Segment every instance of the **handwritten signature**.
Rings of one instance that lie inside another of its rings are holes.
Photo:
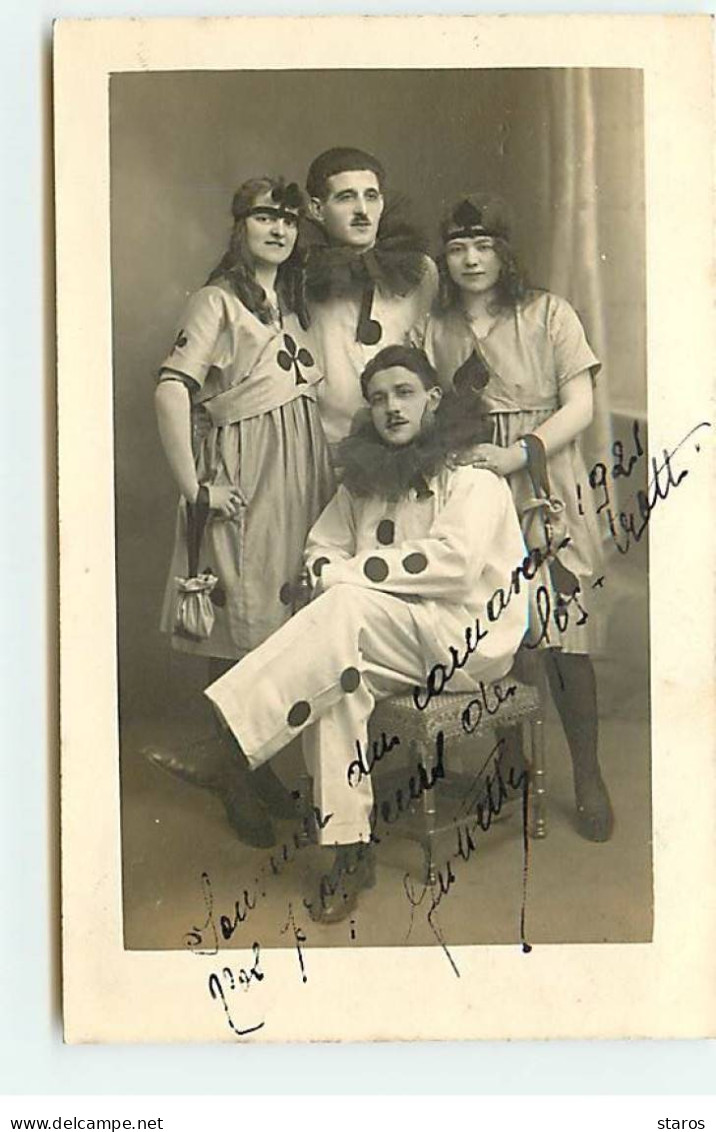
[[[591,470],[588,480],[593,491],[603,491],[603,497],[597,508],[597,515],[604,511],[612,539],[618,552],[623,555],[627,554],[634,545],[639,543],[647,530],[657,506],[667,500],[673,490],[679,488],[691,472],[687,467],[676,472],[673,459],[687,443],[700,434],[703,429],[712,427],[710,421],[701,421],[691,428],[671,450],[662,449],[661,457],[652,456],[650,460],[651,473],[646,490],[638,489],[634,496],[636,507],[614,513],[608,479],[629,478],[645,455],[640,436],[639,422],[635,422],[633,429],[634,449],[625,467],[623,444],[615,440],[612,450],[616,460],[610,471],[603,462],[596,463]],[[700,453],[699,440],[694,440],[695,452]]]
[[[436,870],[435,877],[416,884],[407,872],[403,878],[403,886],[406,897],[413,910],[425,905],[427,922],[436,940],[443,950],[456,976],[460,978],[460,972],[444,938],[437,919],[437,912],[443,900],[452,890],[458,879],[457,862],[467,863],[479,848],[481,834],[486,834],[507,803],[522,796],[523,806],[523,847],[527,853],[527,831],[529,775],[527,769],[509,768],[504,774],[502,764],[505,753],[505,739],[500,737],[475,777],[473,785],[464,795],[462,808],[464,815],[455,828],[455,846],[443,865]],[[525,941],[523,931],[523,951],[532,950]]]

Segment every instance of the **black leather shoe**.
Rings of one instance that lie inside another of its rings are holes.
[[[304,902],[313,921],[324,924],[338,923],[348,918],[355,908],[361,891],[375,886],[376,880],[375,854],[370,844],[358,843],[354,845],[337,847],[331,870],[317,877],[311,895]]]
[[[614,817],[608,791],[600,775],[575,787],[577,812],[576,821],[578,831],[583,838],[595,842],[606,842],[611,838],[614,826]]]
[[[227,786],[220,794],[228,820],[239,840],[248,845],[257,848],[273,848],[277,843],[276,833],[270,817],[259,798],[245,783]]]
[[[213,790],[220,788],[227,759],[221,737],[217,736],[189,745],[180,752],[155,746],[144,747],[141,753],[150,763],[180,780],[195,787]]]
[[[300,816],[298,807],[294,797],[276,774],[270,764],[266,763],[251,772],[252,784],[256,793],[270,814],[274,817],[281,819],[296,819]]]
[[[220,734],[189,746],[179,753],[157,747],[144,748],[142,753],[150,763],[189,785],[214,791],[224,798],[227,781],[233,778],[243,782],[245,765],[230,752],[225,751],[225,737]],[[294,798],[275,773],[269,764],[265,764],[250,774],[254,791],[271,815],[280,819],[298,819],[299,812]]]
[[[180,753],[153,746],[144,748],[142,753],[153,765],[194,786],[211,790],[222,800],[229,822],[240,841],[253,847],[270,848],[277,844],[274,827],[263,803],[252,783],[253,776],[239,751],[235,753],[228,749],[226,737],[216,735],[188,746]]]

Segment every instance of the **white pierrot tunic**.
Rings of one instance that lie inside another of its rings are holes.
[[[370,317],[381,325],[381,334],[378,342],[369,346],[360,342],[356,338],[360,311],[361,294],[358,289],[355,295],[342,296],[311,304],[311,329],[319,345],[324,365],[325,380],[318,389],[318,405],[325,434],[329,444],[335,445],[348,435],[356,418],[366,410],[359,379],[367,363],[385,346],[409,342],[411,331],[424,320],[433,303],[437,287],[437,269],[427,255],[424,260],[424,273],[417,287],[404,295],[390,294],[376,287]]]
[[[425,677],[433,665],[450,662],[450,645],[464,652],[466,629],[478,619],[491,630],[463,671],[457,671],[451,682],[451,690],[472,690],[475,680],[501,678],[510,667],[515,649],[525,629],[526,599],[521,596],[493,622],[488,620],[487,604],[500,588],[508,589],[511,574],[524,559],[524,544],[507,484],[490,472],[470,467],[444,468],[428,485],[429,491],[420,499],[413,488],[408,498],[392,504],[378,498],[356,498],[342,485],[310,532],[306,553],[308,566],[314,576],[318,571],[324,590],[342,584],[380,590],[409,600],[423,656]]]
[[[524,545],[507,482],[484,470],[464,467],[443,470],[427,484],[430,493],[412,493],[395,504],[376,497],[356,498],[342,485],[311,531],[306,552],[307,565],[326,591],[206,690],[237,739],[251,764],[258,767],[302,731],[305,755],[314,777],[314,803],[327,822],[320,835],[324,843],[348,843],[368,839],[373,795],[369,776],[349,776],[358,749],[366,750],[368,721],[377,700],[425,684],[434,665],[451,668],[451,649],[462,658],[466,651],[466,634],[482,637],[463,667],[457,668],[446,690],[476,690],[480,680],[495,681],[507,675],[528,624],[526,586],[511,587],[514,573],[524,561]]]

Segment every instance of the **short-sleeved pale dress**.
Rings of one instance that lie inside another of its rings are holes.
[[[174,633],[175,578],[187,575],[186,503],[179,504],[174,550],[163,605],[161,626],[178,650],[219,658],[238,659],[262,642],[292,614],[293,588],[300,577],[306,535],[334,492],[333,474],[316,404],[316,388],[324,373],[313,339],[294,314],[278,316],[268,325],[247,309],[229,286],[211,284],[199,289],[188,301],[173,348],[160,368],[160,380],[186,378],[192,401],[192,439],[199,483],[209,485],[230,485],[238,489],[241,502],[239,520],[209,514],[201,546],[198,569],[210,568],[219,579],[214,626],[208,639],[195,641]]]
[[[445,388],[449,388],[456,370],[476,351],[489,368],[489,381],[483,395],[492,425],[492,443],[507,447],[537,428],[560,408],[560,392],[571,379],[588,369],[594,380],[600,368],[577,314],[566,300],[547,292],[532,292],[516,309],[501,313],[486,336],[478,337],[468,317],[459,308],[429,319],[423,344]],[[548,588],[549,600],[543,600],[539,614],[532,603],[531,618],[532,636],[542,636],[540,643],[580,654],[601,648],[600,618],[594,614],[593,583],[597,582],[601,555],[599,532],[579,443],[576,439],[547,458],[551,492],[564,502],[567,527],[571,540],[570,567],[577,561],[581,589],[577,599],[587,614],[585,619],[575,602],[567,620],[553,617],[559,600],[546,567],[539,572],[532,587],[533,600],[539,584]],[[508,478],[519,515],[534,492],[527,470],[520,470]],[[549,624],[544,625],[549,610]]]

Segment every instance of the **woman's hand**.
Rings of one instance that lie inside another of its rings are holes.
[[[477,445],[461,454],[458,459],[459,464],[469,464],[474,467],[488,470],[502,477],[512,474],[526,464],[526,458],[522,449],[518,447],[503,448],[499,446],[485,443]]]
[[[225,519],[237,519],[240,513],[241,505],[241,495],[235,487],[228,485],[208,485],[210,510]]]

